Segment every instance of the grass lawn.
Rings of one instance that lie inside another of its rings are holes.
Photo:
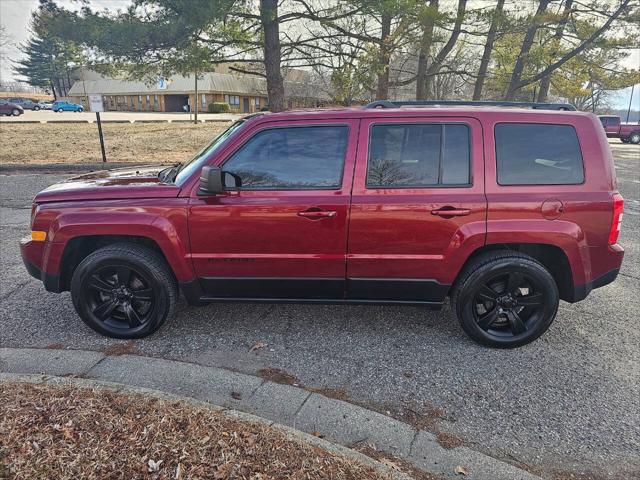
[[[230,124],[225,122],[220,123],[190,124],[182,123],[164,124],[103,124],[103,129],[108,162],[153,163],[171,163],[185,160],[195,153]],[[0,164],[96,163],[101,161],[100,143],[96,124],[9,124],[1,123],[0,128]]]
[[[250,479],[254,480],[289,479],[379,480],[384,478],[372,468],[326,451],[318,447],[288,438],[283,432],[264,425],[239,420],[201,406],[137,395],[117,393],[109,390],[5,382],[0,385],[0,478],[33,479],[187,479]]]

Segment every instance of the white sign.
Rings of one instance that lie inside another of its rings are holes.
[[[90,94],[89,96],[88,94],[89,100],[89,107],[90,111],[95,112],[104,112],[104,107],[102,97],[100,94]]]
[[[161,76],[159,78],[158,76],[157,87],[159,90],[163,90],[167,89],[168,85],[168,82],[166,78]]]

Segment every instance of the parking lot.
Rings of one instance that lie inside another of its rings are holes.
[[[546,478],[637,478],[640,474],[640,332],[637,321],[640,302],[640,147],[612,142],[620,190],[626,200],[621,240],[627,254],[617,282],[592,293],[583,303],[561,304],[557,319],[548,332],[537,341],[520,349],[501,351],[480,347],[466,338],[448,306],[438,313],[417,307],[216,304],[198,308],[180,304],[176,318],[150,338],[133,342],[120,342],[104,338],[86,327],[76,316],[68,293],[57,295],[45,292],[41,284],[27,275],[19,255],[17,241],[27,231],[31,199],[38,190],[65,177],[54,174],[0,176],[0,208],[2,274],[0,278],[0,347],[62,348],[125,351],[221,367],[252,374],[266,368],[277,369],[294,382],[445,433],[479,451],[543,474]],[[264,347],[251,351],[256,342],[264,342]]]

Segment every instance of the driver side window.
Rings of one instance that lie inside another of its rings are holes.
[[[348,137],[348,126],[313,126],[276,128],[260,131],[251,138],[224,163],[223,170],[238,175],[242,180],[242,189],[258,190],[297,189],[321,189],[340,188],[342,181],[342,176]]]

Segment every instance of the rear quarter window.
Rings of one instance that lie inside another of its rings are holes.
[[[584,174],[583,163],[580,147],[575,129],[569,125],[561,125],[521,123],[496,124],[495,131],[495,139],[497,170],[497,180],[500,185],[556,185],[579,184],[584,183]]]

